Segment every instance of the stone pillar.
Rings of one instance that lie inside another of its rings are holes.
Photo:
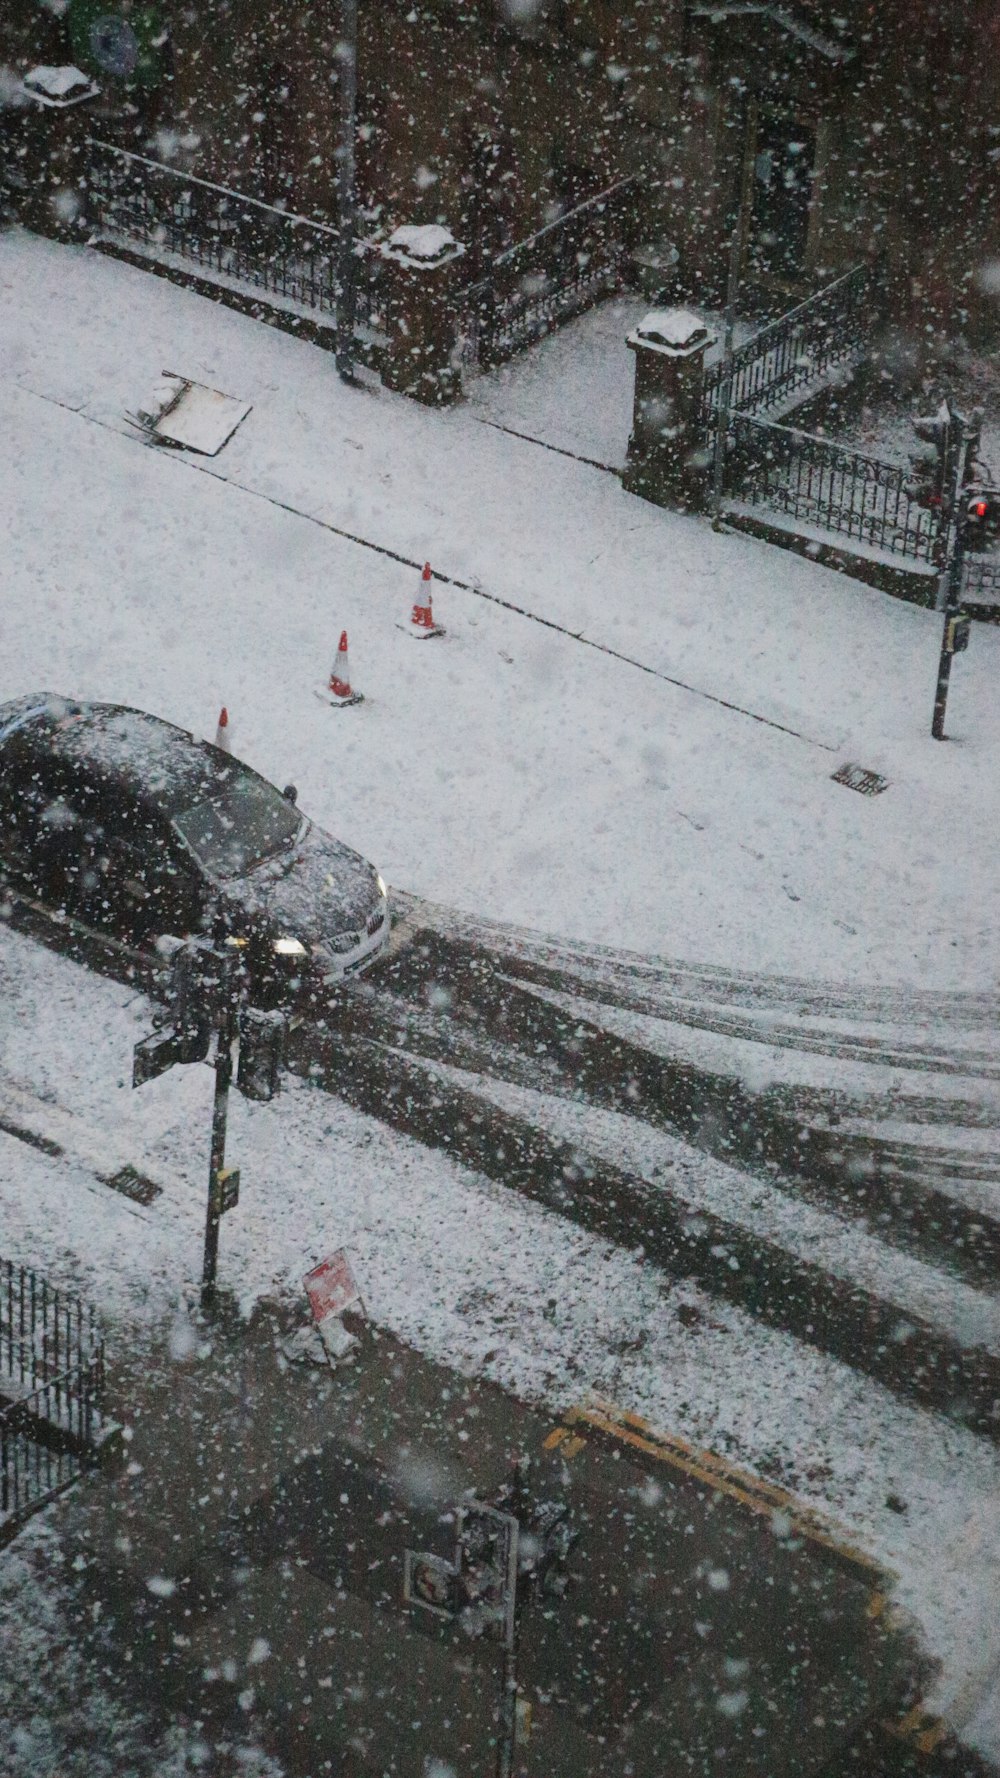
[[[635,353],[634,417],[622,485],[629,491],[664,506],[701,505],[711,464],[700,415],[705,353],[715,340],[698,316],[684,309],[652,310],[626,339],[629,349]]]
[[[378,249],[386,287],[385,325],[388,338],[381,378],[386,386],[433,406],[454,401],[462,394],[455,295],[460,283],[465,248],[446,229],[437,225],[399,227]]]
[[[21,129],[20,152],[15,163],[20,175],[18,207],[20,219],[32,230],[63,240],[79,240],[86,224],[86,184],[90,111],[101,89],[75,66],[39,67],[27,71],[22,84],[26,102],[19,115]]]

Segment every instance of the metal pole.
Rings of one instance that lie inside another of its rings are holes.
[[[496,1770],[497,1778],[513,1778],[515,1765],[517,1716],[516,1629],[511,1639],[504,1644],[501,1679],[500,1718]]]
[[[224,1170],[229,1092],[233,1071],[232,1048],[237,1028],[236,1000],[233,965],[227,956],[221,973],[216,1050],[214,1063],[215,1081],[201,1299],[201,1308],[210,1312],[215,1300],[219,1234],[221,1215],[221,1175]]]
[[[713,486],[713,530],[720,530],[725,454],[731,403],[733,346],[735,314],[743,233],[743,208],[741,204],[731,239],[724,320],[723,375],[720,385],[716,414],[717,421],[715,442]]]
[[[336,359],[338,371],[344,380],[352,381],[354,374],[354,332],[356,301],[356,167],[358,0],[342,0],[342,27],[339,74],[340,116],[340,140],[338,150],[338,224],[340,229]]]
[[[502,1657],[496,1773],[496,1778],[514,1778],[517,1734],[517,1663],[518,1641],[523,1593],[520,1584],[518,1553],[520,1538],[521,1515],[526,1505],[526,1478],[521,1462],[515,1465],[514,1478],[507,1509],[513,1548],[510,1570],[510,1584],[505,1601],[506,1622]]]
[[[948,537],[950,548],[945,576],[946,597],[944,601],[943,626],[932,725],[932,738],[945,741],[944,727],[953,651],[948,647],[950,622],[960,606],[965,533],[960,507],[964,477],[965,421],[957,416],[957,434],[954,443]]]

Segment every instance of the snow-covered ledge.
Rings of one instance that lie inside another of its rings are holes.
[[[461,393],[460,360],[455,293],[460,282],[466,248],[441,224],[402,225],[377,247],[388,287],[387,316],[388,344],[381,374],[386,385],[429,404],[438,405],[455,400]]]
[[[26,96],[41,106],[60,110],[74,106],[99,95],[100,87],[75,65],[48,66],[38,65],[28,70],[23,77],[22,86]]]
[[[397,228],[380,249],[383,258],[416,269],[432,271],[464,254],[466,249],[445,226],[433,224],[425,225],[404,225]]]
[[[675,357],[690,355],[706,349],[712,338],[703,320],[693,311],[681,308],[651,310],[626,339],[630,346],[640,343],[647,348]]]

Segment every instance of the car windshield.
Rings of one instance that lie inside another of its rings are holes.
[[[296,807],[265,781],[249,774],[237,773],[225,781],[218,789],[174,818],[174,826],[211,875],[228,879],[244,875],[257,865],[290,846],[301,826],[302,817]]]

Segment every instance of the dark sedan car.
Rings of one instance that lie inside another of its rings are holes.
[[[0,705],[0,873],[13,891],[129,950],[150,955],[166,937],[205,934],[241,946],[259,999],[340,979],[369,965],[388,942],[389,924],[386,887],[370,863],[311,824],[296,807],[293,791],[283,793],[231,755],[152,715],[113,704],[78,704],[47,693]]]

